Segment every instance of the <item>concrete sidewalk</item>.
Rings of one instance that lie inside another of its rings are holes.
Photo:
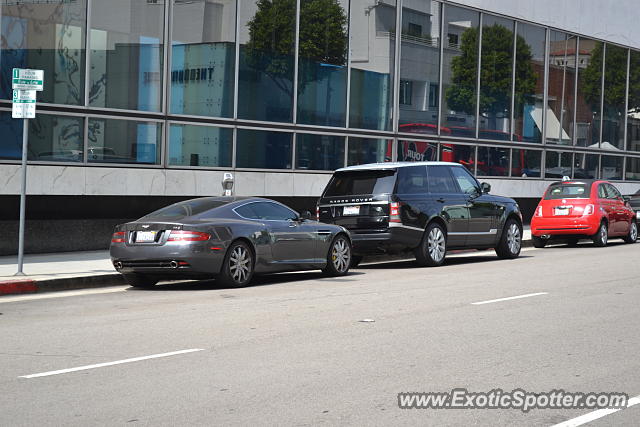
[[[56,291],[118,285],[126,284],[121,274],[116,272],[110,260],[109,251],[82,251],[61,253],[25,255],[23,270],[26,276],[15,276],[17,269],[17,256],[10,256],[0,257],[0,295]],[[529,227],[525,225],[523,240],[523,247],[531,246],[531,235]],[[370,261],[375,261],[383,257],[375,257]]]

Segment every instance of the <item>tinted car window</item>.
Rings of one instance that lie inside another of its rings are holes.
[[[609,196],[608,195],[606,188],[604,184],[600,184],[598,187],[598,197],[601,198],[605,199]]]
[[[609,198],[612,199],[617,199],[623,196],[621,194],[616,187],[610,184],[608,184],[606,185],[607,189],[607,193]]]
[[[253,207],[256,203],[251,203],[235,208],[235,211],[241,216],[245,218],[252,219],[258,219],[258,214],[254,211]]]
[[[164,220],[175,219],[197,215],[222,206],[229,203],[225,201],[215,200],[204,198],[202,199],[197,199],[180,202],[153,212],[140,219],[145,220]]]
[[[568,198],[590,198],[590,194],[589,185],[585,184],[552,184],[549,188],[546,194],[545,198],[546,200]]]
[[[395,179],[395,170],[387,170],[373,171],[369,170],[367,171],[360,171],[338,172],[333,176],[324,193],[325,197],[371,194],[383,194],[392,192]]]
[[[256,202],[258,203],[253,203],[251,207],[255,213],[258,219],[267,220],[282,220],[282,221],[296,218],[297,214],[292,210],[280,205],[274,203],[264,202]]]
[[[412,166],[410,167],[403,167],[398,169],[397,186],[396,192],[400,194],[425,193],[428,192],[428,183],[426,170],[426,166]]]
[[[461,167],[454,167],[450,170],[463,193],[470,194],[479,193],[480,191],[477,182],[470,174],[467,170]]]
[[[456,193],[460,192],[456,185],[450,172],[448,166],[429,166],[428,170],[429,190],[432,193]]]

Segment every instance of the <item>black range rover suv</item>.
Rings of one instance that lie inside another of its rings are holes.
[[[318,202],[317,213],[319,221],[340,225],[349,230],[352,237],[354,255],[352,265],[357,265],[364,255],[376,253],[396,253],[412,250],[419,264],[425,266],[438,266],[443,264],[447,250],[467,248],[481,249],[494,248],[499,258],[516,258],[520,254],[522,239],[522,216],[518,205],[513,199],[488,194],[491,185],[484,183],[480,184],[461,164],[444,162],[400,162],[368,164],[339,169],[335,172]]]

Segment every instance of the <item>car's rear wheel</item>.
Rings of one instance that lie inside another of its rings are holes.
[[[242,287],[248,285],[252,278],[254,270],[255,262],[253,254],[248,244],[243,241],[235,241],[229,248],[225,256],[220,274],[216,280],[223,285],[229,287]]]
[[[128,273],[123,275],[126,281],[130,286],[138,288],[150,288],[157,284],[158,280],[145,275],[134,273]]]
[[[332,241],[327,257],[327,263],[323,271],[323,273],[329,276],[342,276],[347,274],[352,262],[351,244],[348,238],[344,234],[339,234]]]
[[[630,225],[629,232],[624,238],[625,243],[636,243],[638,236],[638,232],[637,223],[633,220]]]
[[[598,230],[593,236],[592,239],[594,243],[594,246],[599,247],[603,247],[607,245],[608,241],[608,227],[606,222],[602,221]]]
[[[501,258],[506,259],[513,259],[518,257],[520,253],[522,244],[522,226],[519,222],[512,218],[507,220],[507,221],[498,245],[495,249],[496,254]]]
[[[532,242],[534,247],[537,248],[544,248],[546,245],[548,241],[548,239],[545,239],[541,237],[532,235]]]
[[[417,263],[421,266],[439,266],[443,264],[445,259],[447,246],[446,235],[445,231],[440,224],[433,222],[427,226],[420,244],[415,250],[415,255]]]

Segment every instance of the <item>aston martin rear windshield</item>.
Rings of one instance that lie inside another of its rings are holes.
[[[545,199],[547,200],[569,198],[590,198],[590,185],[586,184],[556,184],[550,186],[546,194]]]
[[[150,221],[178,219],[185,217],[189,217],[200,214],[224,205],[228,203],[227,201],[214,200],[206,198],[190,200],[177,203],[151,213],[140,219]]]
[[[365,170],[363,171],[348,171],[335,173],[325,191],[324,197],[331,197],[357,195],[367,195],[391,193],[395,182],[395,170]]]

